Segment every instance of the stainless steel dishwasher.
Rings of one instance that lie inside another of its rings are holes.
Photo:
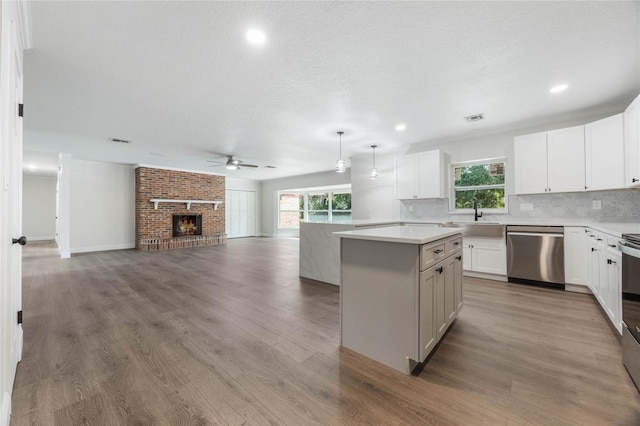
[[[564,289],[565,280],[564,273],[564,228],[560,226],[535,226],[509,225],[507,229],[507,274],[509,282],[544,285]]]

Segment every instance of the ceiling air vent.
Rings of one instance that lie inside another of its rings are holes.
[[[475,122],[483,120],[485,118],[483,113],[478,113],[480,114],[476,114],[464,117],[464,119],[468,122]]]
[[[125,144],[129,144],[130,142],[130,141],[122,139],[114,138],[109,138],[108,140],[109,142]]]

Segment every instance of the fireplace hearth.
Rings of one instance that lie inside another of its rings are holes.
[[[202,235],[202,215],[196,214],[191,215],[179,214],[173,214],[173,237],[197,236]]]

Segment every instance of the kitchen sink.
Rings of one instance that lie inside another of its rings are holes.
[[[453,228],[462,228],[463,236],[468,237],[479,237],[504,238],[506,226],[497,222],[446,222],[441,225],[442,227]]]

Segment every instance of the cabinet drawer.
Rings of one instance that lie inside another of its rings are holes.
[[[445,244],[447,255],[449,255],[462,248],[462,237],[455,237],[448,239],[445,243]]]
[[[436,263],[441,259],[447,255],[445,241],[440,240],[429,244],[426,244],[421,247],[420,260],[420,270],[422,271],[428,269]]]
[[[606,238],[605,239],[607,246],[612,249],[617,249],[617,245],[620,239],[620,238],[607,234],[605,234]]]

